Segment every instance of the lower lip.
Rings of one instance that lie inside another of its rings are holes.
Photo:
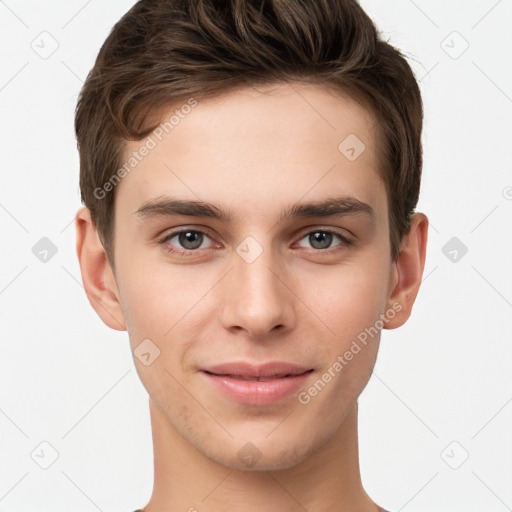
[[[227,376],[215,375],[203,372],[210,382],[226,395],[231,398],[241,403],[248,405],[255,405],[259,406],[273,404],[293,394],[303,386],[312,372],[310,371],[302,374],[265,381],[246,380],[242,380]]]

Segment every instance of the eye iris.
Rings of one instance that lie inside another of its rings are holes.
[[[201,246],[202,240],[202,234],[197,232],[189,231],[184,232],[180,233],[178,238],[181,245],[185,248],[190,250],[195,249]]]
[[[311,233],[309,236],[309,241],[311,246],[317,249],[323,249],[327,248],[331,245],[333,236],[332,233],[324,232],[318,231],[320,232]],[[319,243],[321,246],[314,245]]]

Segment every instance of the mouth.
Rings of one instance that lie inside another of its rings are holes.
[[[254,377],[243,375],[225,374],[213,373],[205,370],[205,373],[216,376],[221,377],[226,377],[239,380],[246,381],[256,381],[260,382],[265,381],[270,381],[292,377],[297,377],[295,376],[306,374],[304,373],[309,373],[313,371],[313,369],[309,369],[304,372],[298,373],[280,374],[266,377],[260,376],[262,377]]]
[[[259,365],[254,365],[243,362],[232,362],[200,370],[209,383],[217,390],[230,399],[246,405],[260,406],[269,405],[281,401],[297,392],[307,381],[314,369],[283,362],[272,362]]]

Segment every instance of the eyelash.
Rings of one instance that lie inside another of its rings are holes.
[[[161,245],[166,245],[165,249],[167,252],[185,257],[192,257],[194,253],[198,253],[201,249],[187,250],[178,250],[173,248],[169,243],[170,240],[181,233],[186,232],[198,233],[205,235],[209,238],[214,239],[207,231],[197,229],[181,228],[165,235],[159,242]],[[326,233],[338,236],[342,243],[334,247],[323,249],[317,249],[311,248],[310,250],[320,254],[332,254],[352,245],[353,242],[336,230],[324,229],[315,229],[304,234],[299,240],[299,241],[314,233]]]

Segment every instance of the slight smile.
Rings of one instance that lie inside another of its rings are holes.
[[[260,406],[273,404],[291,395],[302,387],[314,369],[305,367],[290,363],[278,361],[255,365],[245,362],[232,362],[201,369],[208,381],[228,397],[246,405]]]

